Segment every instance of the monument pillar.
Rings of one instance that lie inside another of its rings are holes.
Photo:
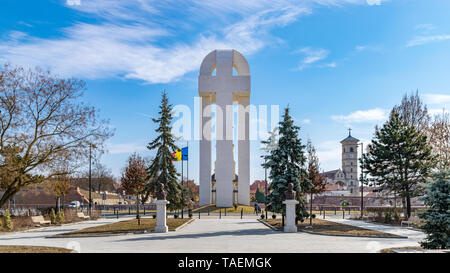
[[[210,97],[211,101],[202,103],[202,107],[212,103],[216,103],[216,169],[215,173],[216,183],[216,205],[220,207],[232,207],[233,201],[233,104],[236,100],[246,106],[249,104],[250,90],[250,76],[248,64],[243,55],[234,50],[213,50],[203,60],[200,69],[198,84],[199,95],[203,98]],[[202,109],[200,118],[202,122],[201,128],[202,136],[200,143],[200,205],[210,204],[211,200],[211,126],[208,122],[211,118],[211,113]],[[245,124],[239,127],[244,128],[240,133],[242,142],[238,142],[239,149],[238,202],[242,204],[249,204],[249,128],[249,118],[247,113],[243,113],[239,119]],[[236,69],[237,75],[233,75],[233,68]],[[217,74],[212,75],[215,69]],[[204,141],[205,137],[210,141]]]
[[[250,171],[249,173],[250,165],[250,152],[249,129],[249,102],[250,98],[247,96],[240,96],[238,99],[239,106],[238,107],[238,174],[238,203],[245,205],[250,205]]]
[[[211,189],[212,191],[211,182],[211,151],[211,121],[212,123],[211,104],[212,100],[211,96],[201,96],[200,123],[200,133],[201,139],[199,144],[200,148],[200,161],[199,178],[200,182],[199,197],[199,202],[200,206],[207,205],[211,203]]]
[[[233,186],[232,182],[233,178],[233,154],[232,122],[229,121],[231,115],[231,121],[233,116],[232,105],[233,103],[231,94],[223,92],[217,92],[216,97],[216,171],[215,175],[216,179],[216,206],[221,207],[231,207],[233,203]]]

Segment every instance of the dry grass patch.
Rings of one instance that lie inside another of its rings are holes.
[[[46,225],[38,226],[32,221],[31,216],[12,216],[11,219],[13,223],[13,230],[8,230],[4,229],[0,224],[0,232],[15,232],[28,230],[43,227],[54,226],[56,225]],[[77,223],[77,222],[86,221],[85,219],[82,219],[77,216],[78,211],[70,209],[70,210],[64,210],[65,218],[64,224]],[[98,219],[100,215],[99,215],[98,211],[93,210],[90,220],[94,220]],[[48,215],[44,215],[44,220],[50,220],[50,217]],[[0,223],[2,218],[0,215]],[[86,211],[84,214],[87,215]]]
[[[380,253],[394,253],[395,250],[423,250],[423,248],[419,246],[412,246],[410,247],[400,247],[390,248],[382,249],[381,248]]]
[[[0,253],[71,253],[72,251],[73,250],[62,248],[53,247],[35,246],[0,246]]]
[[[401,237],[396,235],[392,234],[363,228],[344,224],[334,222],[316,218],[313,219],[313,223],[312,227],[308,228],[309,224],[309,220],[305,220],[304,222],[298,222],[297,228],[301,231],[307,231],[311,232],[324,233],[336,235],[341,235],[364,236],[374,236],[397,237]],[[266,222],[272,226],[278,229],[282,230],[282,219],[267,219]]]
[[[125,233],[128,233],[150,231],[154,231],[156,224],[156,219],[150,218],[141,218],[141,225],[138,225],[138,221],[135,219],[122,221],[110,224],[102,225],[70,232],[56,235],[69,236],[87,236],[110,235]],[[177,228],[190,220],[189,218],[181,219],[167,218],[167,224],[169,231],[173,231]]]
[[[226,209],[227,214],[228,213],[241,213],[242,208],[243,209],[243,213],[246,214],[253,214],[254,212],[254,207],[252,206],[242,205],[238,205],[236,209],[233,207],[226,207],[228,208],[222,207],[218,207],[214,205],[206,205],[208,206],[203,206],[196,209],[192,210],[193,214],[194,212],[198,213],[199,211],[202,213],[208,213],[208,211],[211,213],[217,213],[222,212],[220,213],[224,214]]]

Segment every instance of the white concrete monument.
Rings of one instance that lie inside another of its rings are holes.
[[[286,200],[282,203],[286,205],[286,222],[284,228],[284,232],[297,232],[297,227],[295,222],[296,214],[296,205],[300,202],[296,200]]]
[[[200,205],[206,205],[211,203],[211,124],[211,104],[216,103],[216,207],[231,207],[233,203],[233,147],[233,103],[238,103],[238,204],[249,205],[250,201],[249,193],[250,189],[250,171],[249,116],[250,82],[249,66],[242,54],[235,50],[214,50],[205,57],[201,64],[198,82],[198,91],[201,98],[200,121],[200,162],[199,166],[200,184]],[[233,76],[233,67],[238,74]]]
[[[168,231],[168,227],[166,223],[166,217],[167,219],[166,211],[166,207],[168,203],[169,205],[169,201],[165,200],[157,200],[155,201],[157,208],[157,213],[156,211],[157,217],[157,223],[155,228],[155,232],[163,233],[167,233]]]

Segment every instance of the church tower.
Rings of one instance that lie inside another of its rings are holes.
[[[341,141],[342,147],[342,171],[344,172],[347,185],[347,188],[353,196],[357,196],[359,191],[358,172],[358,144],[359,140],[351,136],[351,129],[349,129],[349,133],[348,137]]]

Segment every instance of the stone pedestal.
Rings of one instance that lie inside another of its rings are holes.
[[[286,220],[284,228],[284,232],[297,232],[297,227],[295,222],[296,214],[296,206],[299,202],[296,200],[286,200],[282,203],[286,205]]]
[[[155,232],[163,233],[167,233],[168,231],[168,227],[166,223],[166,216],[167,218],[166,211],[166,205],[169,204],[169,201],[165,200],[157,200],[155,201],[157,208],[157,224],[155,228]]]

